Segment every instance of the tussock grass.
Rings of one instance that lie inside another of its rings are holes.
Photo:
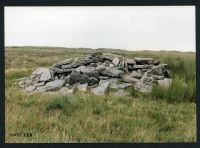
[[[191,53],[181,53],[160,51],[160,52],[127,52],[119,50],[97,49],[96,51],[104,52],[108,51],[112,53],[124,54],[127,57],[143,56],[148,57],[154,57],[159,59],[163,62],[168,63],[173,73],[173,85],[168,89],[157,87],[154,88],[152,94],[146,95],[141,95],[131,88],[127,89],[132,95],[125,97],[116,97],[112,95],[99,96],[95,96],[88,92],[83,93],[79,92],[72,96],[64,96],[44,94],[25,94],[17,87],[18,79],[29,76],[34,69],[40,66],[49,66],[58,61],[75,56],[81,56],[96,52],[95,50],[85,49],[44,48],[42,47],[25,47],[19,48],[6,48],[6,66],[5,75],[6,73],[5,111],[6,117],[5,121],[6,135],[6,143],[52,143],[63,142],[67,143],[76,142],[80,143],[85,142],[196,142],[196,118],[195,89],[196,78],[195,65],[195,56]],[[32,137],[16,136],[10,136],[11,133],[19,133],[32,133]]]
[[[196,94],[196,67],[195,58],[187,57],[181,57],[183,58],[177,57],[167,57],[162,59],[165,63],[168,63],[169,65],[170,70],[173,72],[172,77],[173,80],[172,83],[171,87],[168,89],[163,88],[158,86],[154,87],[151,97],[161,99],[166,99],[167,101],[174,102],[179,102],[186,101],[195,102]]]

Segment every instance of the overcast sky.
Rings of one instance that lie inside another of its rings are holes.
[[[27,45],[34,46],[48,46],[71,47],[105,48],[114,48],[130,50],[167,50],[190,51],[195,51],[195,6],[155,6],[151,7],[147,6],[142,7],[134,6],[125,7],[119,6],[121,7],[5,7],[5,46],[23,46]]]

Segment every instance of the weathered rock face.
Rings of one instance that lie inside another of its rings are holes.
[[[112,77],[120,77],[124,72],[120,70],[119,70],[116,68],[106,67],[105,69],[100,72],[100,74],[105,75]]]
[[[101,54],[93,54],[87,57],[83,58],[73,58],[64,60],[54,64],[49,68],[37,68],[32,74],[29,78],[25,79],[19,83],[20,87],[22,88],[27,92],[38,92],[57,91],[62,94],[67,95],[73,94],[76,88],[80,91],[85,91],[90,90],[93,94],[100,95],[104,95],[110,88],[119,90],[112,95],[120,96],[124,96],[129,94],[123,90],[128,87],[132,87],[136,90],[142,93],[150,93],[154,85],[159,85],[165,87],[170,87],[172,81],[171,76],[172,76],[171,72],[168,68],[167,64],[159,63],[161,62],[152,58],[133,58],[133,59],[122,57],[124,56],[112,54],[103,53]]]
[[[167,88],[170,87],[171,83],[172,83],[172,79],[165,78],[162,80],[158,80],[158,83],[159,85]]]
[[[96,87],[91,89],[91,92],[96,95],[104,95],[105,94],[107,89],[109,85],[109,82],[104,82],[106,83],[103,83]]]
[[[77,88],[79,91],[83,91],[83,92],[87,91],[88,84],[86,83],[84,84],[79,84],[77,87]]]

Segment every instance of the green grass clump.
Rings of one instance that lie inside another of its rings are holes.
[[[167,56],[162,58],[161,57],[161,61],[168,64],[169,66],[169,68],[172,72],[172,84],[170,88],[164,88],[157,86],[155,86],[151,94],[151,97],[159,99],[165,99],[170,102],[180,102],[184,101],[189,102],[187,101],[194,102],[195,102],[196,94],[196,67],[195,58],[193,57],[187,57],[171,56]]]
[[[78,104],[78,103],[73,97],[69,96],[65,96],[59,97],[58,96],[56,97],[48,103],[47,107],[46,108],[47,111],[60,110],[64,112],[65,114],[69,115],[75,111],[80,107]]]
[[[159,99],[164,99],[168,101],[169,102],[181,102],[186,100],[188,96],[187,97],[186,91],[187,93],[187,85],[182,81],[178,78],[174,78],[170,87],[169,88],[165,88],[160,86],[155,86],[153,89],[152,94],[151,92],[151,97]]]

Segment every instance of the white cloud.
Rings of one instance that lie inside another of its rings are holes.
[[[131,50],[168,50],[191,51],[195,51],[195,6],[169,6],[139,7],[133,6],[135,7],[128,6],[130,7],[5,7],[5,45],[8,46],[15,45],[52,46],[77,47],[103,48],[121,48]]]

